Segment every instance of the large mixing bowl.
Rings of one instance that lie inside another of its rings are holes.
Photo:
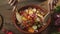
[[[33,32],[33,33],[26,31],[20,28],[18,24],[17,23],[18,21],[16,17],[16,11],[13,12],[13,20],[14,24],[19,31],[23,33],[29,34],[33,34],[34,33],[34,34],[42,32],[43,30],[47,28],[47,26],[49,26],[51,18],[49,13],[50,12],[45,9],[35,5],[27,5],[29,6],[25,6],[19,9],[18,12],[21,12],[19,11],[24,10],[30,7],[34,8],[39,9],[43,12],[45,12],[44,19],[43,21],[42,19],[44,18],[41,18],[42,22],[41,20],[42,23],[44,20],[44,23],[47,23],[41,27],[40,27],[38,32]]]

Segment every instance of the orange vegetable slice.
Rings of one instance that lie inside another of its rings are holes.
[[[28,32],[34,33],[34,29],[31,27],[29,27]]]

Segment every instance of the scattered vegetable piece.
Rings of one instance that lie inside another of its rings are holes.
[[[30,27],[29,27],[28,31],[32,33],[34,33],[34,29]]]
[[[35,30],[38,28],[36,27],[38,26],[34,25],[31,27]]]

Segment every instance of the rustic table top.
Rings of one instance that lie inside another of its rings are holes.
[[[22,33],[18,31],[14,25],[12,21],[12,7],[10,7],[7,1],[8,0],[0,0],[0,14],[3,16],[4,20],[4,24],[3,28],[7,28],[5,29],[13,31],[15,34],[20,34]],[[44,7],[46,10],[47,8],[47,1],[41,2],[40,0],[36,1],[38,0],[30,0],[32,1],[28,0],[27,1],[19,2],[19,7],[20,7],[31,4],[36,4],[36,5]],[[0,33],[0,34],[4,34],[1,30]],[[44,34],[43,32],[42,34]],[[59,2],[59,4],[60,4],[60,3]],[[46,32],[45,31],[45,33],[46,33]]]

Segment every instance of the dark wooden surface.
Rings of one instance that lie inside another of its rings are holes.
[[[4,20],[4,24],[3,28],[7,28],[5,29],[13,31],[15,34],[23,34],[17,30],[12,21],[12,7],[10,7],[7,1],[8,0],[0,0],[0,14],[3,16]],[[41,6],[46,9],[48,8],[47,5],[47,1],[41,2],[40,0],[36,1],[38,0],[27,0],[29,1],[24,1],[19,3],[19,7],[20,7],[31,4],[35,4],[39,6]],[[48,33],[45,33],[49,31],[45,31],[49,29],[48,28],[44,31],[43,32],[42,34],[46,34]],[[0,34],[5,34],[1,31],[0,29]]]

